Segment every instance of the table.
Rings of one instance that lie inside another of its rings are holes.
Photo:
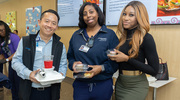
[[[160,80],[153,82],[149,82],[149,86],[149,87],[153,87],[153,100],[156,100],[156,92],[157,88],[161,87],[177,79],[173,77],[169,77],[169,80]],[[150,81],[150,78],[153,78],[151,77],[147,77],[148,81]]]

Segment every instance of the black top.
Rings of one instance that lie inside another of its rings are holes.
[[[144,36],[143,41],[144,42],[140,45],[139,54],[138,52],[138,57],[134,58],[130,58],[127,62],[120,62],[119,65],[120,65],[119,69],[122,70],[139,70],[143,72],[151,75],[154,76],[158,73],[159,60],[158,55],[156,49],[156,47],[153,37],[148,33]],[[127,39],[125,43],[119,48],[119,50],[127,55],[128,55],[128,52],[131,47],[129,44],[129,42],[130,42],[135,29],[137,28],[130,30],[127,31]],[[147,60],[148,64],[145,64],[145,59]]]

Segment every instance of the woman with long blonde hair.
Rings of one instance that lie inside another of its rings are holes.
[[[116,100],[145,100],[149,87],[147,79],[145,73],[154,76],[158,73],[158,69],[159,61],[154,40],[152,36],[148,33],[150,28],[149,20],[148,15],[146,8],[143,3],[142,3],[138,1],[132,1],[126,5],[121,14],[117,29],[117,34],[119,34],[120,35],[119,44],[115,50],[115,51],[117,55],[112,56],[108,55],[110,59],[119,63],[119,69],[120,73],[115,86],[115,92]],[[145,59],[146,59],[148,64],[145,64]]]

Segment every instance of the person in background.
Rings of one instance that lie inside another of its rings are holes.
[[[108,55],[110,56],[108,57],[113,61],[114,61],[118,62],[119,66],[119,70],[123,72],[120,74],[116,82],[115,87],[115,94],[116,100],[145,100],[149,89],[149,86],[145,73],[154,76],[158,73],[159,60],[154,40],[152,36],[148,33],[150,28],[149,20],[147,11],[145,7],[141,2],[137,1],[130,1],[132,2],[128,3],[122,11],[118,25],[117,30],[117,34],[119,34],[120,35],[119,44],[115,50],[115,51],[117,55],[113,56]],[[145,64],[145,59],[147,60],[148,64]]]
[[[21,38],[18,34],[18,30],[15,30],[12,32],[19,36],[20,40]]]
[[[16,33],[14,34],[18,35],[18,30],[14,30],[13,33]]]
[[[60,91],[61,83],[50,84],[46,85],[41,85],[39,81],[35,78],[35,76],[39,71],[40,68],[41,70],[44,66],[44,62],[43,57],[45,55],[54,55],[53,62],[54,70],[60,73],[64,76],[66,76],[67,67],[67,63],[66,50],[64,44],[60,41],[60,37],[55,34],[55,30],[56,31],[58,27],[58,23],[60,19],[60,18],[57,12],[53,10],[50,9],[45,11],[41,14],[40,20],[38,20],[38,25],[40,26],[40,30],[36,34],[32,34],[28,36],[22,38],[19,43],[17,50],[13,58],[12,62],[12,66],[13,68],[21,78],[20,79],[20,84],[19,95],[21,100],[59,100],[60,98]]]
[[[118,67],[117,63],[108,59],[106,52],[109,49],[113,49],[117,46],[119,42],[117,37],[113,30],[107,28],[104,24],[104,16],[98,5],[94,3],[85,2],[81,7],[79,11],[79,24],[78,24],[80,29],[75,32],[74,33],[71,38],[69,44],[69,49],[67,55],[67,56],[69,63],[69,69],[73,71],[74,73],[78,74],[75,68],[76,64],[87,64],[89,68],[91,68],[92,69],[86,73],[91,73],[89,77],[87,78],[76,78],[73,84],[74,91],[73,96],[74,100],[110,100],[111,96],[113,92],[113,85],[112,76],[114,72],[118,69]]]
[[[3,64],[0,64],[0,73],[3,73]],[[3,86],[0,86],[0,92],[3,91]],[[4,57],[1,53],[0,55],[0,59],[3,59]],[[0,31],[1,31],[1,30],[0,29]]]
[[[12,83],[12,87],[11,91],[12,95],[12,100],[19,100],[18,96],[19,86],[19,77],[18,77],[16,72],[12,69],[11,65],[11,61],[14,54],[15,53],[18,46],[18,44],[20,39],[17,35],[12,33],[9,27],[6,23],[1,20],[0,21],[0,47],[1,45],[0,50],[1,54],[5,57],[2,59],[0,59],[0,64],[4,64],[8,62],[9,64],[9,71],[8,69],[9,73],[8,76],[10,80]]]

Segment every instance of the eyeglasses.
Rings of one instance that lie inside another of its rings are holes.
[[[1,32],[5,31],[5,29],[0,29],[0,33]]]

